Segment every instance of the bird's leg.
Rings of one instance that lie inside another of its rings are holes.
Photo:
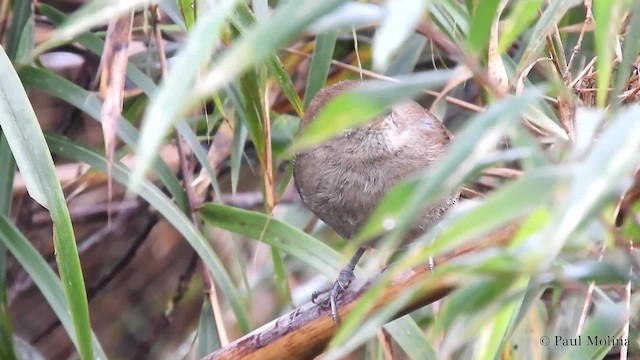
[[[330,301],[332,318],[336,324],[340,324],[340,320],[337,307],[337,298],[340,293],[348,288],[348,287],[355,278],[354,270],[358,262],[366,250],[364,247],[360,247],[352,257],[346,266],[346,267],[341,270],[337,279],[334,284],[313,292],[311,300],[312,302],[317,304],[316,300],[320,295],[329,293],[328,301]]]

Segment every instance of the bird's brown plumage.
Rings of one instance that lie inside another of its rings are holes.
[[[446,144],[451,140],[451,134],[441,122],[415,101],[406,101],[392,107],[390,112],[361,127],[349,130],[340,135],[313,148],[302,151],[296,155],[294,173],[295,184],[302,200],[311,211],[344,238],[349,239],[355,235],[387,191],[400,181],[431,166],[443,156]],[[342,81],[321,90],[311,102],[301,122],[301,132],[305,129],[328,102],[337,95],[362,84],[360,81]],[[458,201],[459,193],[443,196],[439,202],[423,212],[405,240],[410,241],[425,229],[440,219],[446,211]]]

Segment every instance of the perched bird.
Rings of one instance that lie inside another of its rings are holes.
[[[332,139],[312,148],[300,152],[295,156],[294,181],[303,203],[320,219],[347,240],[355,236],[368,217],[388,190],[402,180],[431,166],[443,156],[447,144],[453,137],[440,120],[414,101],[405,101],[392,107],[389,112],[360,127],[347,130]],[[310,103],[301,123],[299,131],[304,131],[326,104],[337,95],[364,84],[360,81],[346,80],[320,90]],[[405,238],[405,243],[412,241],[427,228],[440,220],[446,211],[459,200],[459,192],[443,196],[434,206],[423,212]],[[328,292],[334,321],[338,324],[337,297],[353,280],[355,267],[366,248],[361,247],[342,271],[334,285],[313,294],[312,299],[314,303],[320,294]],[[375,241],[364,245],[375,246]]]

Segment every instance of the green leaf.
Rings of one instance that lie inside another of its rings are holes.
[[[235,194],[237,190],[237,186],[239,179],[240,170],[242,163],[242,157],[244,153],[244,150],[248,133],[247,128],[244,124],[244,122],[236,121],[234,127],[233,142],[232,149],[230,157],[231,167],[231,179],[232,193]]]
[[[410,36],[404,45],[399,50],[397,55],[391,62],[385,73],[385,75],[393,77],[410,74],[414,71],[427,42],[424,36],[415,34]]]
[[[9,315],[6,292],[7,287],[6,276],[6,248],[4,243],[0,242],[0,358],[9,360],[17,358],[15,352],[13,340],[13,333],[10,315]],[[12,198],[12,188],[15,172],[15,163],[5,136],[0,128],[0,173],[5,175],[0,177],[0,214],[6,217],[10,217],[10,213]]]
[[[6,266],[6,247],[0,243],[0,358],[5,359],[17,359],[14,347],[12,324],[8,309],[7,296],[6,291],[7,287]],[[7,41],[7,54],[10,59],[15,60],[23,51],[26,36],[32,35],[28,29],[30,20],[32,15],[31,10],[31,4],[28,2],[20,2],[13,5],[12,19]],[[0,179],[0,214],[9,217],[11,208],[12,196],[12,188],[16,167],[15,162],[5,135],[0,128],[0,174],[4,174]]]
[[[501,28],[498,49],[498,54],[503,54],[523,32],[529,28],[531,24],[539,15],[540,8],[543,3],[543,0],[521,0],[514,3],[513,8],[510,12],[509,17],[505,23],[504,28]]]
[[[149,97],[156,91],[156,86],[152,80],[147,75],[137,68],[130,62],[127,63],[127,78],[129,79],[142,89]],[[104,41],[96,35],[89,33],[81,33],[74,40],[88,49],[96,55],[101,56],[104,48]],[[40,3],[37,6],[38,11],[49,19],[53,24],[58,25],[64,24],[68,18],[64,13],[46,4]]]
[[[62,284],[53,271],[27,238],[13,225],[5,215],[0,214],[0,241],[12,254],[25,270],[29,276],[34,282],[69,335],[72,342],[78,347],[76,333],[72,317],[70,315],[70,306],[66,299]],[[93,339],[94,352],[97,358],[103,359],[107,359],[95,335],[90,332],[89,334]]]
[[[33,46],[33,21],[32,6],[31,2],[25,1],[20,1],[18,2],[14,2],[12,16],[11,24],[7,41],[6,51],[9,58],[15,61],[21,59],[24,54],[31,50]]]
[[[337,30],[330,32],[319,34],[316,38],[315,45],[309,68],[304,98],[304,106],[307,107],[313,97],[320,89],[324,87],[330,67],[333,56],[336,41],[338,34]]]
[[[498,6],[501,0],[484,0],[475,2],[471,19],[471,23],[467,40],[467,44],[471,50],[476,54],[480,54],[487,48],[492,25],[497,12]]]
[[[570,2],[563,0],[552,0],[536,23],[529,38],[529,41],[524,48],[525,49],[515,72],[517,76],[528,66],[532,63],[537,56],[548,35],[554,31],[557,24],[567,11],[571,5]]]
[[[634,66],[636,56],[640,51],[640,37],[634,36],[625,36],[621,62],[618,67],[617,76],[615,80],[613,91],[610,94],[610,99],[617,99],[621,92],[625,84],[629,79],[629,72],[624,70]],[[635,34],[640,33],[640,2],[633,2],[633,7],[630,9],[629,16],[630,17],[628,27],[627,34]],[[614,111],[624,102],[612,101],[611,100],[610,105]]]
[[[622,341],[626,340],[629,345],[633,346],[631,338],[623,339],[620,332],[629,316],[636,313],[633,308],[631,314],[625,307],[624,303],[615,303],[600,301],[595,304],[594,313],[590,317],[585,326],[584,331],[581,335],[581,346],[568,346],[561,359],[604,359],[613,346],[615,341],[618,341],[618,347]],[[555,339],[558,336],[552,336],[552,344]]]
[[[459,34],[466,35],[469,31],[469,26],[470,17],[468,11],[460,1],[429,1],[428,6],[429,14],[444,32],[451,38],[455,38]]]
[[[276,54],[267,58],[265,62],[268,70],[278,83],[283,91],[283,92],[294,108],[298,115],[302,115],[304,111],[303,109],[302,102],[292,81],[291,78],[284,67],[280,59]],[[235,27],[243,34],[249,26],[255,23],[255,18],[249,8],[247,3],[241,2],[236,9],[236,17],[232,17],[231,20]],[[264,1],[264,6],[267,6],[266,1]]]
[[[71,40],[76,36],[97,26],[107,24],[110,20],[118,17],[135,9],[149,4],[150,0],[94,0],[86,4],[76,11],[46,40],[38,46],[37,46],[32,55],[34,57],[62,44]]]
[[[519,218],[535,207],[543,205],[553,193],[555,186],[563,179],[568,180],[570,173],[554,170],[547,171],[533,171],[510,183],[505,185],[499,190],[495,191],[480,203],[467,209],[464,213],[444,220],[439,227],[442,231],[432,244],[431,249],[435,254],[445,252],[479,236]]]
[[[220,195],[219,185],[217,179],[204,151],[198,143],[194,133],[185,123],[177,123],[176,128],[180,134],[190,146],[196,158],[207,172],[210,177],[212,186],[216,195]],[[152,165],[153,170],[156,172],[172,194],[182,209],[187,209],[187,202],[186,195],[180,183],[162,159],[155,159]],[[157,87],[150,78],[137,68],[130,63],[127,63],[127,77],[137,85],[150,97],[157,91]],[[77,41],[88,48],[98,56],[102,53],[104,46],[104,41],[94,35],[89,33],[78,35]],[[62,23],[66,19],[65,14],[45,4],[40,4],[39,10],[56,24]],[[68,86],[73,88],[73,93],[78,94],[80,98],[82,93],[90,94],[82,89],[59,77],[53,82],[68,82]],[[125,126],[124,131],[130,133],[137,142],[137,130],[128,125],[119,125],[119,127]],[[64,99],[70,95],[65,91],[57,92],[59,98]],[[94,112],[85,111],[83,106],[76,104],[75,106],[83,110],[93,116]],[[43,74],[44,77],[55,78],[55,75]],[[134,147],[134,144],[127,142],[126,138],[122,139],[129,145]],[[51,92],[43,85],[44,91]],[[94,116],[94,119],[100,121],[100,118]],[[58,86],[53,86],[54,90]],[[99,111],[94,114],[100,114]]]
[[[195,94],[199,97],[212,93],[227,85],[235,78],[253,65],[259,63],[272,55],[279,47],[284,45],[308,26],[314,19],[345,2],[345,0],[308,0],[302,7],[297,1],[288,1],[279,6],[268,21],[257,24],[249,30],[226,52],[222,55],[195,90]]]
[[[389,333],[408,356],[411,360],[433,360],[437,359],[435,351],[429,341],[425,336],[422,330],[408,314],[402,317],[390,322],[383,327]]]
[[[212,305],[209,297],[205,296],[201,311],[198,325],[197,336],[196,358],[200,359],[221,347],[219,340],[220,337],[216,326],[215,315],[213,312]]]
[[[379,72],[384,72],[394,54],[415,30],[416,26],[422,17],[428,1],[418,0],[407,0],[405,1],[390,1],[386,2],[385,7],[386,13],[383,21],[376,31],[372,46],[373,48],[373,69]]]
[[[373,119],[396,103],[416,95],[421,91],[434,88],[443,84],[451,78],[453,71],[434,71],[430,72],[419,73],[400,79],[398,83],[378,81],[363,82],[363,86],[346,92],[337,96],[327,103],[304,132],[300,134],[287,153],[291,154],[320,143],[349,128],[353,128]]]
[[[281,299],[288,304],[293,304],[293,300],[291,292],[288,281],[288,278],[283,257],[277,249],[271,248],[272,261],[274,268],[274,279],[275,287]]]
[[[387,239],[396,241],[403,236],[418,214],[430,204],[444,194],[449,194],[474,172],[479,170],[477,167],[480,159],[494,147],[503,132],[530,106],[538,101],[538,96],[532,93],[519,97],[509,97],[493,105],[483,113],[477,115],[469,121],[467,126],[457,134],[456,138],[449,146],[445,156],[435,167],[428,169],[413,183],[404,182],[390,190],[380,203],[360,232],[355,241],[360,242],[375,236],[385,229],[381,226],[386,222],[393,221],[397,226]]]
[[[179,53],[169,73],[153,96],[143,119],[140,132],[140,137],[136,152],[138,156],[129,187],[133,192],[139,185],[152,162],[157,157],[157,152],[164,138],[171,127],[195,100],[188,96],[197,76],[199,75],[201,67],[213,53],[221,32],[225,18],[235,5],[236,0],[225,0],[213,11],[207,12],[200,17],[191,31],[185,44]]]
[[[266,155],[265,138],[263,129],[264,125],[264,110],[263,99],[260,90],[263,86],[259,82],[257,74],[253,71],[249,71],[240,78],[240,84],[239,89],[242,96],[242,103],[241,107],[245,116],[240,118],[246,121],[245,125],[248,130],[248,134],[252,141],[261,164],[264,164]]]
[[[202,206],[199,211],[202,218],[211,225],[261,241],[278,250],[302,260],[308,265],[331,278],[335,278],[340,270],[344,265],[344,259],[330,247],[304,232],[285,223],[258,212],[244,210],[223,205],[209,203]]]
[[[596,55],[597,53],[596,65],[598,76],[596,77],[597,93],[597,105],[601,108],[605,108],[609,94],[609,90],[614,61],[614,48],[618,46],[617,33],[617,23],[623,15],[622,6],[622,2],[609,3],[602,1],[595,1],[593,5],[595,45]]]
[[[195,0],[179,0],[178,3],[179,3],[180,11],[183,17],[186,29],[187,30],[191,29],[195,23],[196,19],[196,8],[197,4]]]
[[[361,28],[380,23],[384,16],[384,11],[380,5],[371,3],[351,2],[346,2],[332,11],[325,13],[319,18],[314,20],[309,26],[308,31],[311,33],[318,34],[338,30],[342,31]]]
[[[100,114],[101,102],[94,93],[90,92],[63,78],[49,71],[39,68],[29,66],[25,66],[21,70],[19,75],[25,87],[30,88],[37,88],[74,106],[87,114],[96,121],[100,122]],[[174,174],[162,159],[156,159],[153,164],[153,168],[169,191],[174,197],[180,208],[187,209],[187,200],[182,186]],[[118,126],[117,133],[120,139],[129,146],[135,146],[138,136],[138,132],[128,121],[121,119]]]
[[[475,358],[479,359],[490,360],[498,358],[503,350],[505,340],[509,338],[510,333],[507,333],[516,319],[525,294],[524,289],[525,291],[528,281],[526,278],[522,278],[515,282],[514,287],[518,293],[517,297],[511,302],[504,305],[493,315],[491,320],[483,326],[479,337],[476,343],[476,353]]]
[[[640,163],[640,159],[637,155],[640,147],[640,137],[636,136],[640,131],[640,122],[636,120],[640,115],[640,106],[635,104],[620,112],[609,124],[608,128],[600,137],[585,160],[576,170],[566,198],[556,208],[556,212],[551,218],[555,219],[542,238],[542,247],[538,238],[536,246],[543,250],[540,255],[540,268],[547,268],[558,255],[561,249],[571,236],[584,222],[588,218],[594,215],[607,200],[611,200],[615,193],[616,185],[624,176],[628,176]]]
[[[0,84],[0,124],[10,146],[18,167],[23,177],[30,196],[41,205],[50,211],[54,226],[54,245],[60,273],[77,337],[77,347],[82,359],[93,359],[92,341],[86,292],[72,225],[62,190],[58,181],[51,155],[26,93],[12,65],[3,49],[0,49],[0,76],[3,80]]]
[[[147,180],[143,180],[137,193],[159,212],[181,234],[203,261],[229,302],[238,322],[240,329],[244,332],[248,332],[250,328],[249,322],[236,288],[223,266],[220,260],[212,249],[208,242],[184,213],[157,187]],[[48,134],[46,138],[55,153],[80,162],[88,164],[104,173],[107,171],[107,162],[104,157],[93,150],[56,135]],[[119,183],[125,185],[130,181],[131,175],[129,170],[119,162],[113,164],[113,179]]]

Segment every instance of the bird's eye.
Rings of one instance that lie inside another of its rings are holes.
[[[421,119],[419,123],[426,128],[431,129],[433,129],[434,128],[433,119],[432,119],[428,117],[425,117]]]

